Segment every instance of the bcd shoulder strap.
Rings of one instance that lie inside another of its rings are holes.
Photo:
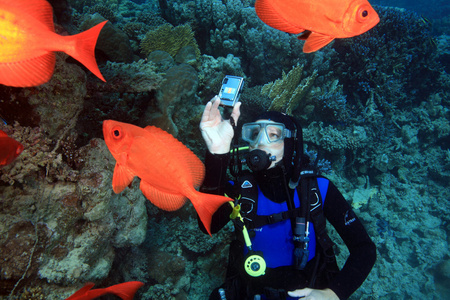
[[[302,180],[308,181],[308,194],[310,209],[310,217],[314,227],[317,241],[325,252],[333,246],[334,244],[330,238],[327,233],[326,226],[326,219],[323,212],[323,201],[318,184],[316,176],[302,178]],[[297,192],[301,198],[300,191]]]
[[[239,195],[235,202],[241,206],[240,212],[243,217],[247,221],[251,220],[253,215],[257,216],[256,215],[257,208],[258,188],[253,175],[250,173],[245,173],[240,176],[237,180],[235,184],[236,194]]]

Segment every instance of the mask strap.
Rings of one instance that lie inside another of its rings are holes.
[[[289,188],[294,189],[298,186],[300,178],[301,164],[301,162],[303,154],[303,140],[302,129],[300,125],[295,118],[289,116],[290,118],[293,122],[296,128],[296,134],[294,138],[294,151],[295,155],[293,163],[294,163],[292,175],[289,182]]]

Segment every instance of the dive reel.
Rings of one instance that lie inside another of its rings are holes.
[[[242,227],[242,231],[245,243],[249,251],[245,259],[244,266],[246,273],[253,277],[258,277],[264,275],[266,270],[266,263],[263,257],[261,252],[257,252],[252,250],[252,244],[247,230],[242,217],[240,213],[240,205],[236,205],[235,206],[233,202],[229,202],[233,209],[233,210],[230,216],[230,219],[234,220],[238,219],[237,223],[238,222],[242,222],[238,227]]]

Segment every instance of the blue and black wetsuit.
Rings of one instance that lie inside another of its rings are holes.
[[[314,238],[314,227],[310,231],[312,240],[309,245],[310,251],[307,266],[302,270],[297,270],[292,267],[294,246],[292,239],[292,228],[289,220],[274,224],[252,229],[250,233],[253,245],[253,250],[262,252],[268,268],[264,276],[252,277],[246,275],[242,267],[246,248],[239,238],[230,246],[230,260],[227,272],[227,281],[225,285],[228,291],[227,299],[253,299],[254,294],[264,294],[268,287],[273,290],[292,290],[307,287],[323,289],[328,287],[335,292],[339,299],[347,299],[361,285],[368,275],[376,260],[376,249],[368,234],[348,203],[332,182],[325,178],[318,176],[317,181],[323,200],[323,213],[326,218],[339,234],[350,251],[350,255],[341,270],[327,270],[323,266],[320,253],[321,248]],[[255,172],[254,177],[258,186],[257,215],[268,215],[282,211],[287,210],[286,199],[292,197],[297,208],[299,202],[297,193],[292,190],[287,190],[285,185],[286,181],[281,168],[274,168],[260,172]],[[229,183],[226,174],[229,158],[229,154],[215,155],[208,152],[205,158],[206,174],[201,190],[206,193],[236,195],[240,192],[235,185]],[[230,221],[231,206],[225,203],[213,216],[211,227],[212,233],[217,232]],[[215,299],[217,292],[213,292],[210,299]],[[311,286],[312,276],[315,284]],[[205,231],[200,221],[200,228]]]

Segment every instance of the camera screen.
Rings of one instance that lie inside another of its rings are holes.
[[[241,88],[243,84],[243,78],[241,77],[235,77],[228,75],[223,79],[221,89],[219,93],[219,96],[221,100],[221,104],[227,106],[234,106],[235,102],[239,99],[239,93]]]

